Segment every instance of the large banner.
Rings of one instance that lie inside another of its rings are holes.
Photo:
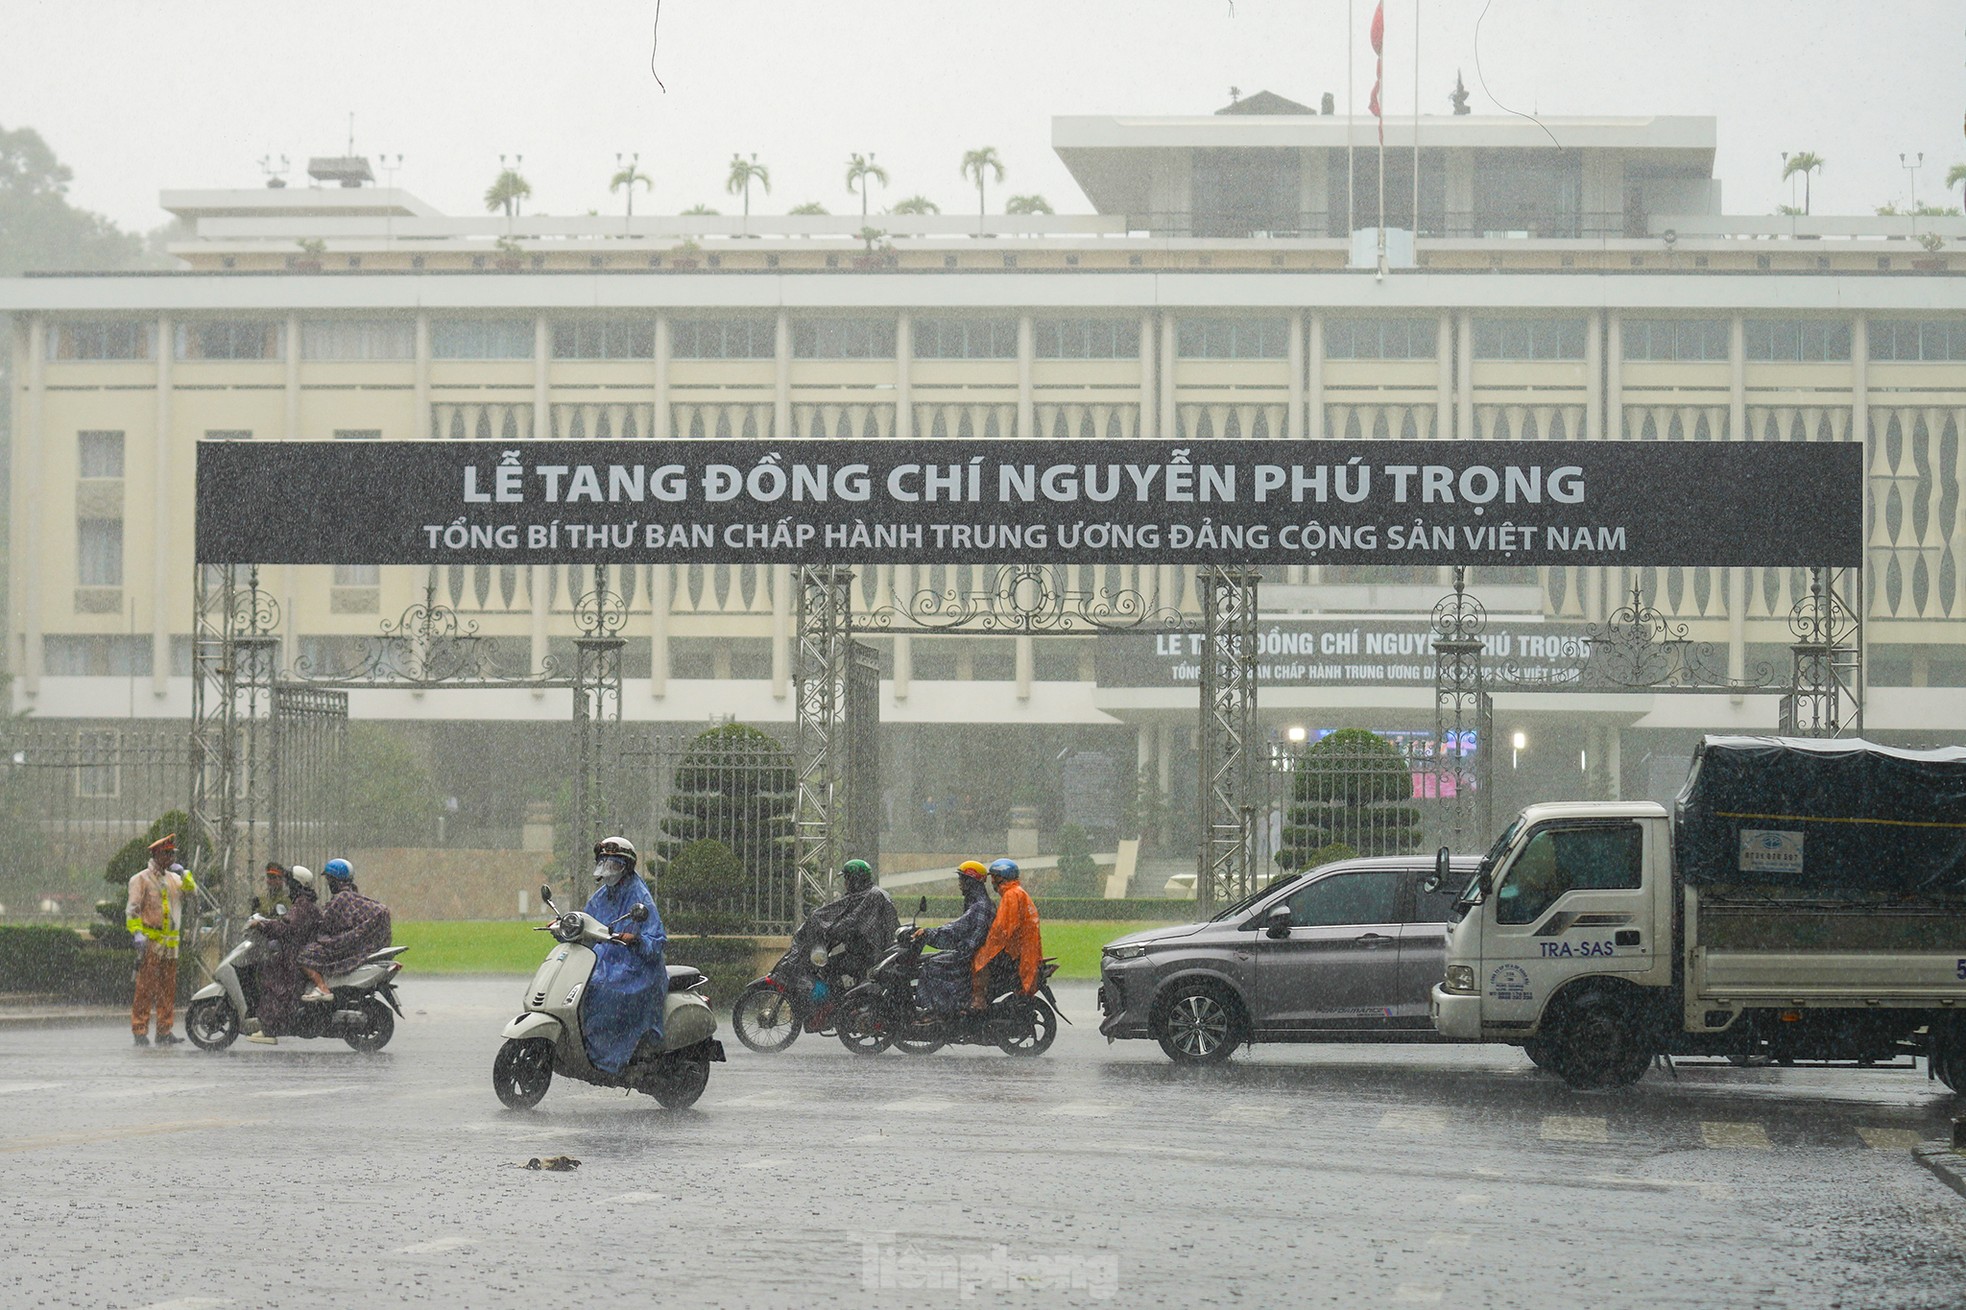
[[[1458,442],[794,441],[740,442],[205,442],[197,448],[197,558],[206,563],[1115,563],[1853,566],[1861,562],[1862,451],[1855,444]]]

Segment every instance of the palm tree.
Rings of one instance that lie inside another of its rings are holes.
[[[1056,213],[1041,194],[1011,196],[1006,205],[1006,215],[1048,215]]]
[[[788,210],[788,216],[822,216],[830,213],[822,203],[814,201],[801,204]]]
[[[1782,173],[1782,180],[1787,180],[1796,173],[1802,173],[1805,183],[1805,203],[1803,209],[1805,216],[1810,212],[1810,187],[1811,175],[1823,167],[1825,161],[1816,153],[1804,151],[1796,153],[1788,157]]]
[[[692,216],[717,216],[720,212],[712,207],[699,203],[681,211],[681,215]]]
[[[979,149],[967,151],[963,156],[960,171],[963,176],[974,181],[979,192],[979,222],[985,217],[985,184],[987,175],[993,174],[996,181],[1001,183],[1005,176],[1005,168],[994,146],[987,146]]]
[[[487,211],[495,213],[502,211],[508,219],[514,216],[521,201],[531,197],[532,190],[528,182],[513,168],[504,168],[484,195],[484,201]]]
[[[939,214],[941,211],[936,203],[922,195],[915,195],[904,199],[893,206],[891,212],[898,215],[926,215]]]
[[[1948,190],[1955,185],[1962,185],[1963,190],[1966,190],[1966,163],[1956,163],[1950,167],[1945,179],[1945,184]],[[1962,212],[1966,212],[1966,196],[1963,196]]]
[[[874,162],[874,154],[870,152],[865,156],[855,153],[851,156],[846,173],[846,184],[851,192],[857,187],[862,201],[863,221],[867,216],[867,181],[871,179],[885,186],[889,180],[886,171]]]
[[[652,189],[652,179],[638,171],[638,154],[627,158],[625,165],[622,164],[623,157],[617,154],[617,164],[621,165],[611,179],[609,188],[612,193],[626,188],[626,216],[632,220],[633,187],[638,183],[646,189]]]
[[[755,153],[748,161],[733,153],[726,188],[729,194],[743,196],[744,216],[748,219],[749,207],[749,187],[755,179],[769,194],[771,187],[769,172],[766,166],[757,163]]]

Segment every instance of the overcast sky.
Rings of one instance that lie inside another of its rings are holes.
[[[344,151],[352,109],[357,153],[403,155],[397,182],[445,212],[476,213],[502,153],[522,155],[539,213],[619,212],[606,187],[618,152],[638,152],[655,189],[636,209],[672,212],[698,202],[737,212],[723,185],[732,152],[756,153],[774,182],[753,208],[770,214],[813,199],[842,214],[858,206],[842,177],[849,153],[872,151],[893,179],[874,206],[921,192],[955,213],[976,203],[957,166],[965,149],[994,144],[1009,171],[990,208],[1012,193],[1042,192],[1061,213],[1091,208],[1049,148],[1053,114],[1202,114],[1262,88],[1313,104],[1327,90],[1347,104],[1347,0],[663,0],[656,63],[666,94],[649,75],[654,0],[310,0],[5,0],[0,27],[0,127],[35,126],[76,173],[72,199],[135,229],[159,224],[161,188],[260,185],[259,158],[287,154],[302,185],[306,156]],[[1464,72],[1476,113],[1513,109],[1550,115],[1704,114],[1717,116],[1727,211],[1764,214],[1788,199],[1779,152],[1813,149],[1828,161],[1815,183],[1816,213],[1859,213],[1907,192],[1899,152],[1926,152],[1918,194],[1936,200],[1948,165],[1966,159],[1966,6],[1949,0],[1419,0],[1421,111],[1444,114],[1457,67]],[[1414,0],[1387,0],[1389,113],[1412,111]],[[1365,32],[1373,0],[1351,0],[1359,113],[1372,80]]]

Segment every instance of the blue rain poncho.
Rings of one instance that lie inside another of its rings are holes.
[[[586,913],[618,932],[633,932],[639,936],[634,947],[608,941],[595,946],[596,964],[580,1006],[582,1036],[590,1063],[603,1072],[620,1073],[645,1033],[660,1042],[667,977],[664,961],[666,933],[650,892],[638,876],[630,876],[597,889],[584,908]],[[638,902],[649,909],[647,921],[637,924],[625,917]]]
[[[963,912],[955,921],[929,930],[925,941],[941,953],[923,959],[919,981],[920,1000],[930,1010],[949,1014],[969,1004],[971,993],[971,959],[988,935],[994,916],[994,906],[981,879],[959,878],[964,902]]]

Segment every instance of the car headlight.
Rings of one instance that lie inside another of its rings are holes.
[[[1444,991],[1463,994],[1473,994],[1476,990],[1475,971],[1472,965],[1450,965],[1446,968],[1443,986]]]
[[[1139,958],[1145,955],[1147,949],[1145,945],[1135,944],[1114,946],[1105,946],[1102,953],[1106,959],[1113,961],[1121,961]]]

